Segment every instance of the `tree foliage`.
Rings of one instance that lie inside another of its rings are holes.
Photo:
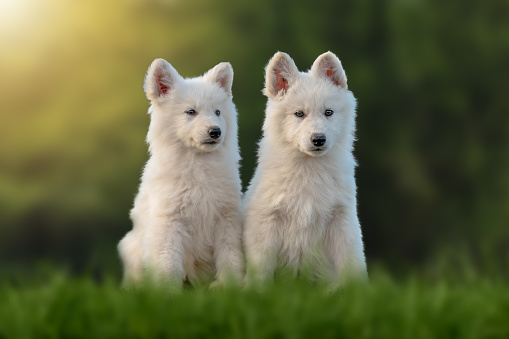
[[[148,103],[142,90],[143,76],[152,59],[160,56],[170,61],[183,76],[197,76],[221,61],[231,61],[235,72],[233,94],[239,113],[243,184],[247,186],[256,164],[256,149],[264,114],[265,99],[261,93],[265,64],[277,50],[288,52],[301,70],[308,69],[318,55],[330,49],[341,58],[349,80],[349,87],[359,100],[356,155],[360,165],[357,172],[360,216],[369,258],[414,263],[430,257],[437,248],[464,246],[504,253],[509,219],[509,109],[508,86],[509,26],[506,17],[509,7],[507,1],[458,1],[440,2],[435,0],[347,1],[204,1],[124,0],[76,2],[24,0],[26,12],[17,11],[19,18],[1,22],[0,33],[3,48],[0,57],[0,254],[4,260],[28,262],[47,256],[58,256],[78,267],[114,262],[114,244],[130,226],[128,215],[147,153],[144,139],[149,119],[146,114]]]

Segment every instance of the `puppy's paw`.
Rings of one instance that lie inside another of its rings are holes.
[[[342,285],[338,282],[334,282],[330,283],[326,286],[324,291],[325,295],[332,295],[336,294],[342,290]]]
[[[219,290],[223,289],[223,285],[220,281],[216,280],[209,285],[209,290],[214,291],[219,291]]]

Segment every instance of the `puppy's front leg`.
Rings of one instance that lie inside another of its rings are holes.
[[[332,263],[335,270],[331,278],[330,291],[334,291],[348,283],[354,281],[367,281],[367,271],[360,225],[355,209],[342,206],[338,206],[335,211],[326,231],[324,245],[325,252],[329,259]]]
[[[237,206],[233,207],[223,209],[220,215],[216,228],[215,250],[214,253],[217,272],[216,273],[216,281],[212,283],[211,287],[215,287],[229,283],[240,284],[244,275],[244,257],[242,251],[242,229],[241,220]]]
[[[124,269],[123,285],[126,286],[134,285],[138,283],[142,280],[143,270],[143,264],[142,259],[143,255],[142,244],[142,238],[139,231],[130,230],[118,244],[118,250],[123,263]]]
[[[273,217],[267,215],[263,216],[252,214],[246,216],[245,222],[244,241],[246,252],[247,265],[246,284],[248,288],[262,288],[263,285],[273,280],[277,262],[278,242],[276,223]]]
[[[149,231],[146,233],[144,241],[144,262],[145,266],[148,270],[149,276],[154,279],[156,283],[162,283],[167,284],[172,288],[181,289],[183,281],[185,278],[185,273],[183,265],[184,247],[184,242],[188,240],[189,236],[185,230],[184,224],[179,221],[172,220],[166,217],[160,216],[155,221],[150,227]]]

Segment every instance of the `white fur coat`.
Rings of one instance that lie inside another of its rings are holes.
[[[244,262],[241,246],[241,232],[240,210],[241,184],[239,176],[239,155],[237,135],[237,114],[232,99],[231,89],[233,78],[233,71],[229,63],[221,63],[199,78],[183,79],[172,66],[164,60],[156,59],[149,68],[145,82],[145,91],[152,104],[150,110],[151,120],[147,138],[151,155],[143,171],[141,182],[131,213],[134,228],[119,242],[119,250],[124,266],[124,279],[126,283],[139,282],[147,270],[155,280],[180,286],[185,279],[193,283],[215,279],[217,284],[226,284],[229,280],[239,281],[243,278]]]
[[[268,98],[263,133],[258,152],[258,166],[245,196],[243,209],[244,219],[244,238],[248,268],[247,283],[258,284],[272,280],[276,269],[284,268],[296,275],[304,273],[327,283],[334,289],[353,279],[365,279],[367,275],[360,224],[357,215],[356,185],[354,175],[356,163],[352,153],[354,137],[356,100],[346,84],[347,79],[339,59],[329,52],[319,56],[308,73],[300,73],[288,54],[277,52],[266,67],[266,85],[264,93]]]

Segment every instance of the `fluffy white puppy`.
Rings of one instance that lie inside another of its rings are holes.
[[[239,156],[237,133],[237,113],[233,103],[231,89],[234,71],[229,63],[220,63],[201,77],[186,79],[182,78],[170,64],[162,59],[156,59],[148,70],[144,88],[147,96],[151,101],[151,120],[147,138],[150,153],[150,157],[144,168],[140,186],[131,214],[134,227],[120,242],[118,247],[124,266],[124,283],[139,282],[147,270],[154,279],[180,287],[184,281],[196,282],[217,280],[214,284],[224,284],[230,280],[239,281],[243,278],[244,264],[241,243],[242,236],[240,214],[241,184],[239,174]]]
[[[268,99],[262,137],[259,147],[257,168],[244,198],[244,239],[248,266],[247,283],[257,285],[271,280],[277,268],[283,268],[295,275],[305,273],[329,284],[333,290],[354,279],[366,280],[367,273],[360,224],[357,216],[355,172],[356,162],[352,153],[354,138],[356,101],[351,91],[347,90],[347,79],[339,59],[330,52],[320,55],[307,73],[300,73],[292,59],[285,53],[277,52],[266,66],[266,85],[264,92]]]

